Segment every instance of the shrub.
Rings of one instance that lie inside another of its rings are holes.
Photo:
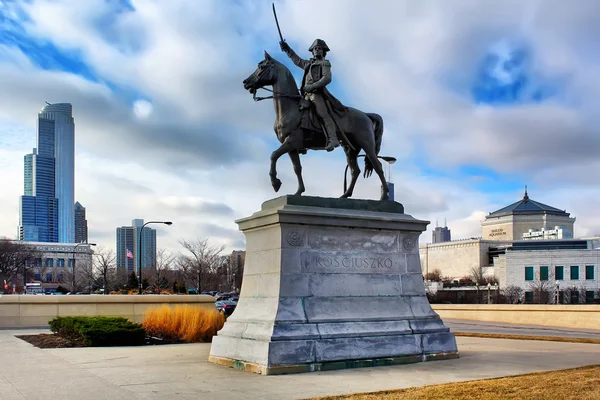
[[[161,338],[165,340],[180,342],[191,342],[208,341],[223,327],[225,320],[224,315],[216,310],[208,309],[199,306],[183,305],[178,305],[174,307],[163,306],[150,309],[145,313],[142,325],[146,330],[149,335]]]
[[[95,347],[112,346],[132,346],[145,344],[145,332],[143,327],[139,324],[134,323],[122,317],[113,317],[97,316],[91,317],[76,316],[72,317],[57,317],[49,321],[50,329],[56,334],[66,338],[80,340],[86,345]]]

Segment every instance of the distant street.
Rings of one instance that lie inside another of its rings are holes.
[[[489,333],[498,334],[528,335],[535,336],[553,336],[564,337],[593,338],[600,339],[600,330],[581,329],[560,327],[551,327],[532,325],[513,324],[500,322],[488,322],[454,319],[443,319],[445,325],[455,332]]]

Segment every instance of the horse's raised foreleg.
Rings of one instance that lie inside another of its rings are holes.
[[[289,151],[289,145],[285,141],[279,148],[272,152],[270,159],[271,161],[270,171],[269,173],[271,181],[272,186],[275,192],[278,192],[281,186],[282,182],[277,178],[277,174],[276,165],[278,160],[281,156]]]
[[[288,154],[293,164],[294,171],[297,177],[298,181],[298,189],[295,195],[301,195],[305,190],[302,174],[302,168],[301,164],[300,157],[298,150],[293,150],[288,152]]]
[[[360,169],[358,165],[357,158],[359,151],[348,148],[346,152],[347,163],[350,169],[351,175],[351,182],[349,186],[345,192],[340,198],[348,198],[352,196],[357,180],[360,175]]]

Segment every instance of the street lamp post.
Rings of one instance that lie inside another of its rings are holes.
[[[560,300],[559,293],[559,282],[557,279],[555,282],[556,287],[555,291],[556,299],[556,305],[560,304],[559,303],[559,298]]]
[[[96,244],[94,243],[82,243],[84,242],[76,244],[73,250],[72,267],[72,291],[75,292],[75,268],[76,260],[75,256],[77,248],[81,245],[96,246]]]
[[[487,298],[488,296],[487,303],[490,304],[491,304],[491,283],[488,282],[487,287],[488,291],[488,295]]]
[[[172,221],[149,221],[142,225],[142,227],[140,228],[138,244],[138,271],[139,287],[138,294],[142,294],[143,290],[142,281],[142,232],[144,227],[149,224],[164,224],[169,226],[172,225]]]

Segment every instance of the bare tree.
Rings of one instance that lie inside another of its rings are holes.
[[[435,269],[425,274],[424,279],[428,281],[439,282],[441,282],[443,278],[442,279],[442,274],[440,270],[439,269]]]
[[[554,286],[552,282],[554,281],[554,275],[550,270],[546,280],[540,280],[540,274],[541,273],[537,272],[534,280],[528,283],[528,287],[533,293],[533,302],[536,304],[550,304],[554,302]]]
[[[0,238],[0,283],[11,280],[16,284],[17,275],[21,274],[25,282],[39,259],[41,261],[41,253],[34,247],[21,242],[11,240],[7,238]]]
[[[195,286],[197,290],[197,294],[201,292],[203,281],[205,279],[210,280],[211,276],[216,275],[220,266],[221,254],[226,246],[219,246],[211,244],[208,239],[203,239],[197,238],[193,241],[187,241],[181,238],[180,243],[185,251],[177,260],[177,264],[188,286]],[[196,278],[195,285],[191,284],[193,275]],[[214,282],[206,282],[210,284]]]
[[[157,252],[156,265],[149,267],[146,274],[149,278],[149,284],[157,291],[164,289],[169,288],[171,284],[169,280],[171,270],[172,270],[176,258],[175,254],[165,249],[159,249]]]
[[[98,276],[99,280],[104,288],[104,294],[108,294],[109,290],[109,283],[110,279],[116,272],[116,257],[115,253],[113,249],[105,248],[98,246],[95,252],[94,267],[95,272]]]
[[[521,302],[522,300],[523,293],[523,289],[520,287],[515,285],[511,285],[507,287],[502,291],[507,303],[510,304],[517,304]]]
[[[487,284],[481,268],[477,266],[474,266],[470,268],[468,278],[475,283],[477,299],[477,304],[479,304],[481,300],[480,289],[480,285],[485,285]]]

